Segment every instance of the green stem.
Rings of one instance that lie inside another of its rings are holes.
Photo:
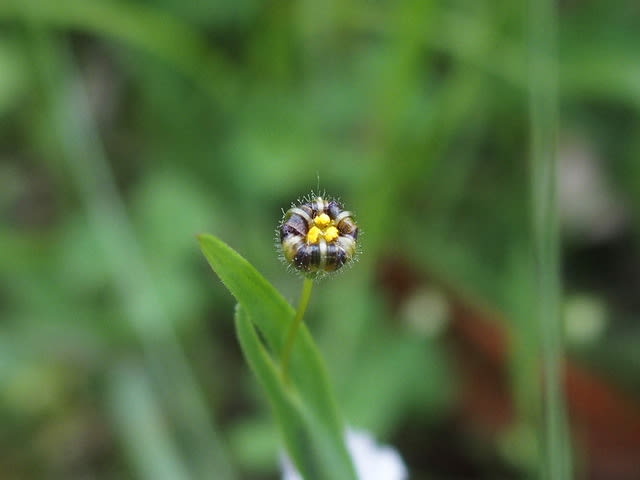
[[[313,285],[313,279],[305,276],[298,308],[295,316],[289,328],[282,353],[281,362],[282,374],[286,384],[288,381],[288,370],[289,362],[297,333],[302,322],[310,299]]]
[[[530,89],[529,94],[532,146],[531,156],[533,233],[533,245],[536,273],[537,313],[543,382],[542,389],[542,444],[543,460],[539,477],[546,480],[567,480],[572,478],[572,465],[570,439],[565,402],[562,335],[560,310],[561,300],[560,253],[558,219],[556,150],[558,123],[556,27],[557,18],[556,5],[553,0],[529,0],[529,17]]]

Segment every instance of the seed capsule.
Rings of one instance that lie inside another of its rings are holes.
[[[316,276],[326,273],[336,271],[355,257],[357,250],[358,229],[351,212],[342,209],[341,204],[334,200],[328,200],[319,196],[292,207],[286,212],[279,228],[280,242],[284,259],[292,266],[310,276]]]

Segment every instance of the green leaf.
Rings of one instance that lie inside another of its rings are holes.
[[[273,361],[261,343],[251,321],[239,304],[236,313],[236,327],[241,346],[247,360],[266,392],[282,431],[287,449],[297,468],[307,480],[320,479],[349,479],[354,477],[350,461],[345,462],[343,442],[335,443],[335,439],[315,413],[309,410],[295,390],[289,387],[283,382],[279,367]]]
[[[211,267],[238,302],[245,308],[252,319],[257,324],[265,338],[271,351],[279,354],[284,345],[287,327],[294,314],[294,310],[269,282],[245,259],[218,238],[211,235],[202,234],[198,238],[201,248]]]
[[[222,241],[211,235],[200,235],[198,239],[203,252],[210,265],[239,303],[236,315],[236,326],[240,342],[250,366],[266,391],[282,430],[287,448],[297,466],[307,479],[355,479],[355,473],[344,443],[344,431],[327,378],[326,370],[316,346],[304,324],[300,330],[293,349],[290,366],[291,383],[287,384],[283,381],[278,363],[284,343],[289,324],[293,320],[294,310],[269,282],[246,260]],[[268,350],[260,341],[254,326],[258,328],[266,342]]]

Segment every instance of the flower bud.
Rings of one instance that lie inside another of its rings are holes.
[[[357,252],[358,228],[351,212],[344,210],[341,204],[335,200],[329,200],[319,196],[307,198],[287,211],[278,229],[280,245],[284,261],[289,265],[308,276],[313,277],[336,271],[353,260]]]

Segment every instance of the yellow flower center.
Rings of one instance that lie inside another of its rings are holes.
[[[308,244],[315,244],[319,242],[320,238],[324,238],[324,241],[331,242],[337,239],[339,235],[339,231],[333,224],[333,222],[327,214],[323,213],[313,219],[314,226],[311,227],[308,232],[306,238]]]

